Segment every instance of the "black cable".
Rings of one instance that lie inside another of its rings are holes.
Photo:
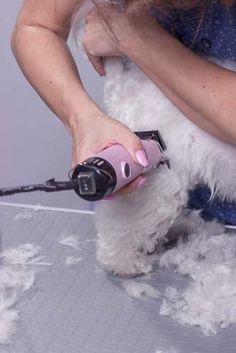
[[[77,179],[66,181],[57,181],[53,178],[54,179],[50,179],[43,183],[30,185],[21,186],[6,188],[0,188],[0,197],[21,193],[25,193],[37,191],[52,192],[62,191],[69,190],[74,190],[77,186],[78,188],[78,181]]]

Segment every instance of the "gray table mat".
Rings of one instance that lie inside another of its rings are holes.
[[[162,300],[148,298],[142,301],[129,297],[121,286],[123,279],[110,275],[99,268],[95,256],[95,232],[93,216],[89,214],[77,214],[46,210],[32,211],[32,218],[14,222],[15,215],[22,213],[25,209],[14,207],[0,206],[0,216],[1,246],[2,250],[28,242],[34,243],[42,247],[41,254],[45,256],[45,260],[52,262],[52,266],[40,270],[33,288],[21,298],[17,306],[21,313],[18,329],[10,345],[0,347],[0,353],[15,353],[157,353],[227,353],[236,352],[236,341],[235,326],[222,330],[215,336],[204,336],[198,328],[184,327],[176,323],[171,319],[160,316],[159,311]],[[149,277],[136,279],[152,285],[163,294],[167,285],[183,288],[189,280],[171,271],[161,271],[157,269]],[[61,245],[58,241],[62,234],[69,235],[77,234],[82,251]],[[65,261],[68,256],[81,256],[83,261],[72,267],[65,266]]]

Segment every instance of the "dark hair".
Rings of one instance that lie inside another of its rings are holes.
[[[174,10],[189,10],[194,8],[198,11],[199,15],[199,21],[194,38],[192,42],[190,48],[195,41],[197,35],[201,26],[206,8],[211,4],[212,0],[117,0],[110,0],[110,5],[119,6],[127,11],[127,14],[129,14],[130,19],[133,23],[137,25],[137,30],[145,30],[145,26],[140,26],[139,17],[143,15],[144,12],[149,12],[150,8],[154,7],[167,14]],[[113,39],[118,41],[109,18],[100,9],[98,0],[91,0],[92,2],[97,8],[103,20],[104,26],[109,29],[109,33]],[[236,4],[236,0],[218,0],[223,6],[228,7],[232,6]]]

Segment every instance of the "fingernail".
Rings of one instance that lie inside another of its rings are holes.
[[[141,187],[146,181],[147,178],[144,178],[140,180],[137,185],[137,188]]]
[[[142,150],[138,150],[135,154],[136,157],[138,161],[142,166],[146,167],[150,164],[149,163],[146,156],[145,152]]]

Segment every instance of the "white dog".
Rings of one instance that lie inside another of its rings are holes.
[[[184,116],[140,70],[137,66],[125,58],[106,59],[105,100],[105,107],[108,114],[125,124],[133,131],[159,130],[167,146],[166,155],[170,162],[171,169],[163,165],[149,173],[146,184],[132,194],[109,201],[100,201],[96,207],[96,225],[98,233],[97,250],[97,256],[100,263],[109,271],[122,276],[133,276],[151,271],[153,267],[155,258],[151,254],[155,249],[160,239],[165,236],[179,218],[188,201],[188,192],[200,183],[208,185],[212,194],[212,199],[216,193],[221,199],[236,200],[236,147],[220,141],[200,129]],[[235,72],[236,66],[228,63],[227,68]]]
[[[236,200],[236,147],[222,142],[209,135],[195,125],[182,114],[175,107],[151,81],[132,63],[128,61],[123,65],[121,59],[108,59],[106,64],[105,97],[105,106],[109,115],[121,121],[134,131],[158,129],[161,133],[167,146],[166,154],[171,164],[170,171],[165,164],[151,172],[144,186],[132,194],[109,201],[102,201],[96,208],[96,221],[98,233],[97,252],[98,260],[108,270],[120,275],[135,275],[149,272],[152,268],[154,258],[148,254],[153,252],[160,238],[166,235],[186,206],[188,198],[188,191],[200,183],[206,184],[210,188],[213,198],[216,193],[223,199]],[[228,64],[228,68],[234,69],[232,65]]]

